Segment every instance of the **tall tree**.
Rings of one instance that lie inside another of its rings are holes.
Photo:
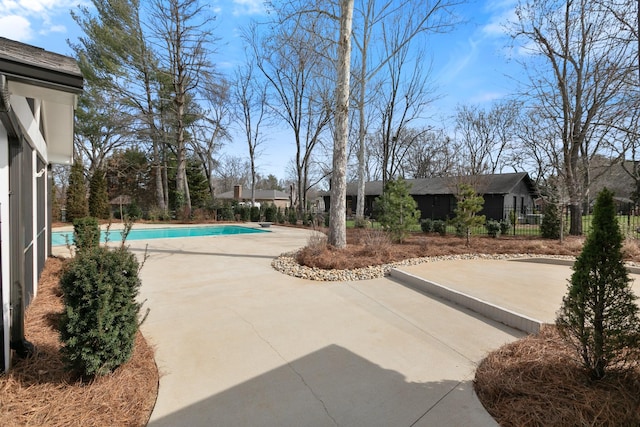
[[[256,167],[256,159],[259,154],[260,147],[264,141],[261,127],[264,123],[267,104],[267,99],[266,86],[260,82],[256,80],[253,63],[250,63],[242,69],[237,70],[234,97],[239,109],[236,113],[237,119],[242,127],[244,136],[248,146],[251,175],[251,201],[255,204],[256,176],[257,172]]]
[[[499,173],[510,159],[511,151],[514,147],[515,137],[515,128],[518,122],[518,112],[520,107],[517,102],[509,101],[494,103],[488,111],[476,105],[462,105],[457,107],[455,117],[457,138],[463,151],[469,157],[463,160],[466,167],[471,175],[477,175],[485,173]]]
[[[336,110],[335,115],[336,121],[334,142],[332,183],[328,243],[337,248],[346,248],[346,188],[347,148],[349,128],[349,105],[350,89],[352,25],[354,0],[340,0],[340,28],[338,38],[338,46],[336,96]]]
[[[367,106],[372,99],[369,82],[387,67],[387,63],[410,44],[416,44],[425,41],[419,37],[430,33],[443,32],[453,28],[454,21],[451,17],[452,9],[461,2],[455,0],[445,1],[439,0],[435,1],[413,0],[391,1],[359,0],[356,4],[354,14],[354,41],[359,63],[355,75],[356,108],[358,112],[358,148],[357,152],[358,166],[358,191],[356,211],[356,217],[362,217],[364,213],[364,190],[366,170],[366,143],[369,119],[367,112]],[[373,44],[384,38],[384,31],[393,31],[401,27],[401,36],[393,49],[380,52],[372,51]]]
[[[292,132],[296,147],[295,162],[297,199],[299,212],[306,210],[306,193],[309,186],[309,175],[312,164],[313,154],[327,128],[333,114],[334,102],[330,95],[330,83],[327,77],[331,74],[331,64],[326,55],[332,51],[332,45],[321,36],[321,31],[326,20],[320,11],[306,12],[295,5],[293,12],[289,7],[278,9],[278,19],[271,32],[260,37],[256,26],[252,27],[245,37],[254,57],[257,68],[266,78],[268,87],[267,102],[274,115],[285,122]]]
[[[88,216],[89,210],[88,211],[87,191],[84,174],[84,167],[80,161],[75,161],[71,167],[71,171],[69,175],[69,181],[66,194],[66,219],[68,222],[72,222],[76,219],[82,218]]]
[[[188,155],[187,151],[188,103],[196,97],[199,86],[205,77],[212,74],[214,68],[209,59],[211,43],[216,40],[211,29],[213,17],[209,16],[204,6],[197,0],[155,0],[153,3],[152,20],[155,30],[155,37],[163,44],[164,49],[159,51],[160,72],[165,73],[172,83],[173,131],[172,145],[176,155],[176,189],[178,204],[175,208],[189,217],[191,209],[191,204],[186,171]]]
[[[150,46],[149,37],[144,30],[146,26],[141,17],[141,8],[139,0],[91,0],[92,8],[80,6],[77,11],[72,11],[72,16],[84,33],[78,44],[72,45],[86,80],[111,95],[107,97],[121,116],[127,116],[133,127],[136,122],[136,136],[138,141],[151,143],[153,167],[155,179],[156,203],[160,209],[166,211],[168,204],[168,189],[164,167],[165,137],[161,124],[162,113],[158,110],[164,105],[162,88],[166,86],[159,83],[157,58]]]
[[[96,169],[90,179],[88,206],[90,216],[100,219],[108,219],[110,216],[110,211],[106,180],[105,179],[105,172],[101,169]]]
[[[530,82],[528,91],[541,117],[555,132],[551,141],[559,141],[561,145],[557,173],[563,178],[568,196],[571,217],[570,234],[577,235],[582,234],[582,203],[588,193],[589,186],[588,163],[593,154],[598,152],[611,130],[624,127],[626,114],[624,99],[629,89],[630,73],[635,73],[635,68],[630,65],[635,56],[636,40],[629,29],[599,4],[588,0],[523,0],[516,9],[517,20],[511,30],[516,39],[523,40],[523,49],[530,49],[525,64],[529,72]]]

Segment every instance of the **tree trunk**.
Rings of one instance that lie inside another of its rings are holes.
[[[577,236],[582,235],[583,231],[582,222],[582,205],[579,201],[577,202],[573,202],[569,205],[570,215],[570,227],[569,234]]]
[[[333,158],[333,169],[330,212],[330,225],[328,243],[339,249],[346,247],[346,179],[348,128],[348,112],[350,88],[351,35],[354,0],[340,0],[340,31],[338,43],[338,78],[336,90],[336,125]]]

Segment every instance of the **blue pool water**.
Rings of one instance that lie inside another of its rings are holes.
[[[167,238],[188,237],[195,237],[221,235],[248,234],[269,232],[268,230],[232,225],[215,226],[183,227],[132,229],[127,237],[127,241],[132,240],[143,240]],[[67,239],[70,244],[73,244],[73,231],[62,231],[60,232],[52,232],[52,246],[62,246],[67,244]],[[120,242],[122,237],[121,230],[110,230],[108,237],[109,242]],[[101,234],[101,241],[104,242],[107,236],[104,229]]]

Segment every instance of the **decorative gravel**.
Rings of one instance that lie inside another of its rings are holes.
[[[296,252],[289,252],[281,255],[272,261],[272,267],[279,272],[295,277],[311,280],[322,281],[350,281],[374,279],[387,276],[392,268],[403,266],[409,266],[429,262],[452,260],[470,260],[475,259],[502,260],[528,258],[547,258],[569,260],[573,260],[576,258],[569,256],[565,256],[530,254],[480,254],[448,255],[432,257],[411,258],[396,262],[362,268],[343,270],[328,270],[300,265],[296,260]]]

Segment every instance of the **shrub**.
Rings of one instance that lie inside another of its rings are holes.
[[[221,220],[226,221],[233,221],[234,219],[234,212],[232,206],[229,204],[225,204],[225,205],[221,207],[218,214]]]
[[[427,219],[423,219],[420,223],[422,232],[425,233],[429,233],[433,231],[433,226],[434,221],[428,218]]]
[[[446,235],[447,227],[446,222],[443,220],[434,220],[433,223],[433,231],[441,235],[442,236]]]
[[[110,216],[110,209],[107,189],[107,185],[104,172],[98,169],[99,170],[95,170],[90,180],[88,204],[89,215],[101,219],[108,219]]]
[[[623,368],[637,361],[629,350],[637,345],[640,332],[640,320],[638,316],[638,308],[630,284],[631,280],[623,261],[622,250],[622,236],[616,218],[616,210],[612,192],[605,188],[598,196],[595,204],[591,231],[586,240],[581,253],[574,264],[568,292],[558,313],[557,323],[564,338],[573,345],[583,365],[588,371],[592,379],[598,380],[604,377],[609,367]]]
[[[466,235],[467,246],[470,246],[471,227],[482,225],[485,221],[485,215],[477,215],[482,209],[484,204],[484,200],[482,196],[477,195],[475,189],[471,186],[467,184],[460,184],[457,196],[457,204],[455,210],[454,224],[456,225],[456,235]]]
[[[356,217],[354,221],[354,228],[366,228],[369,226],[369,222],[366,218],[362,217]]]
[[[385,230],[391,234],[393,241],[402,242],[407,236],[411,228],[418,224],[418,220],[421,214],[417,208],[417,204],[414,198],[409,194],[410,185],[405,182],[401,177],[397,180],[391,180],[386,183],[382,196],[376,198],[376,204],[378,212],[377,218]]]
[[[511,228],[511,224],[509,220],[505,219],[504,219],[499,222],[500,229],[500,234],[505,235],[506,235],[510,232]]]
[[[85,377],[107,374],[128,360],[133,352],[135,336],[138,326],[138,316],[140,305],[135,301],[141,283],[138,276],[139,265],[134,255],[123,247],[112,251],[105,247],[98,247],[78,253],[63,273],[60,282],[65,306],[61,321],[60,336],[64,344],[62,351],[68,368]]]
[[[288,222],[293,225],[296,225],[298,219],[296,210],[292,207],[291,206],[288,210],[287,219]]]
[[[265,221],[267,222],[271,222],[273,223],[277,221],[277,209],[275,205],[273,204],[268,204],[264,209],[264,213]]]
[[[82,218],[78,218],[73,221],[74,230],[73,237],[74,243],[78,252],[95,248],[99,246],[100,238],[100,227],[97,219],[93,217],[86,217]]]
[[[544,209],[544,213],[540,227],[540,233],[543,238],[552,239],[559,239],[561,236],[561,220],[560,213],[558,207],[556,203],[551,202],[546,205]]]
[[[261,215],[260,214],[260,208],[256,206],[251,206],[250,209],[250,221],[255,222],[259,222],[260,220]]]
[[[485,226],[486,226],[488,235],[494,238],[496,238],[500,235],[501,231],[501,225],[498,221],[492,220],[488,220]]]
[[[286,220],[286,217],[282,209],[280,208],[278,208],[276,216],[278,224],[285,224]]]
[[[142,210],[135,200],[131,202],[131,203],[127,208],[127,214],[130,219],[134,220],[142,218],[143,213]]]

